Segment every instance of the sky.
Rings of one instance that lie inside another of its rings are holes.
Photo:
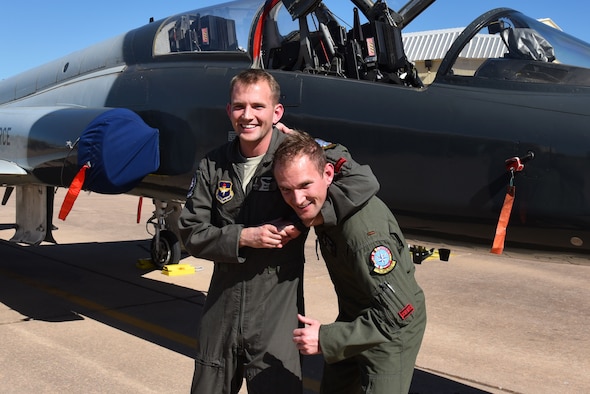
[[[0,14],[0,80],[115,36],[146,24],[152,16],[156,20],[178,13],[223,2],[218,0],[178,0],[174,1],[132,0],[104,0],[93,2],[74,0],[30,0],[25,2],[4,0]],[[403,32],[411,32],[449,28],[464,27],[484,12],[499,7],[513,8],[533,18],[550,18],[566,32],[590,43],[590,2],[578,0],[549,1],[545,0],[437,0],[423,14],[418,16]],[[347,20],[351,20],[349,0],[326,0],[325,2],[335,14]],[[398,10],[406,0],[388,0],[389,7]]]

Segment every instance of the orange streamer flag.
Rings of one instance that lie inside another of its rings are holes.
[[[490,252],[496,254],[502,254],[504,248],[504,244],[509,220],[515,196],[515,186],[509,186],[507,191],[500,215],[492,248]]]
[[[85,172],[91,166],[87,163],[82,167],[72,181],[63,202],[58,216],[60,220],[65,220],[67,216],[71,210],[83,186],[85,179]]]

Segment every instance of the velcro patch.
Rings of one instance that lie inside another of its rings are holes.
[[[224,204],[232,199],[234,195],[233,187],[233,183],[230,181],[225,181],[223,180],[218,182],[218,190],[217,188],[216,198],[220,203]]]
[[[335,173],[339,173],[342,167],[347,161],[345,158],[341,157],[336,163],[334,166],[334,169]]]
[[[402,320],[404,320],[415,311],[412,305],[411,304],[407,304],[402,310],[398,312],[398,314]]]

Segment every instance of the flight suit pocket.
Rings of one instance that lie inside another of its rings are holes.
[[[396,327],[403,327],[411,323],[414,317],[413,295],[401,286],[395,286],[386,281],[380,283],[375,289],[373,296],[375,304],[382,313],[384,319],[392,325]]]

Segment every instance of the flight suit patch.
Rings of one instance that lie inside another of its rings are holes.
[[[191,199],[194,194],[194,192],[196,185],[197,181],[196,174],[192,177],[189,187],[187,195],[187,199]]]
[[[325,150],[330,149],[336,146],[336,144],[329,142],[326,141],[319,138],[316,138],[315,140],[318,145]]]
[[[380,274],[385,274],[391,271],[395,267],[396,263],[389,248],[385,246],[381,245],[373,249],[370,256],[371,263],[373,264],[373,271]]]
[[[339,173],[341,171],[342,167],[347,161],[345,158],[342,157],[337,160],[337,161],[334,165],[334,171],[335,173]]]
[[[216,198],[220,203],[224,204],[232,199],[234,195],[233,189],[233,185],[231,181],[219,181],[218,184],[218,190],[217,188]]]
[[[273,177],[269,176],[263,176],[255,178],[252,184],[252,190],[262,192],[267,192],[276,190],[276,184],[273,180]]]

